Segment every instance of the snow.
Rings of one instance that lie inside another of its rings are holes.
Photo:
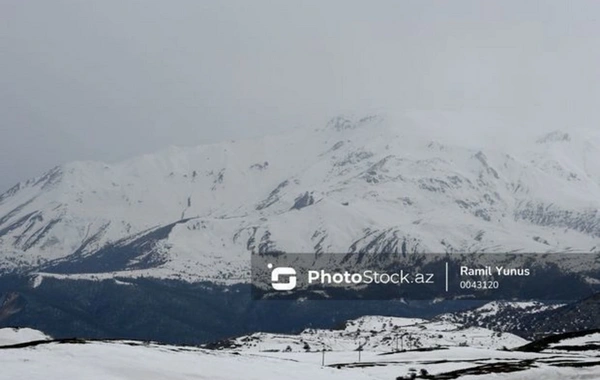
[[[564,306],[564,304],[554,303],[545,303],[537,301],[516,302],[514,301],[493,301],[476,308],[453,313],[443,314],[435,318],[436,320],[459,324],[466,324],[470,326],[477,326],[489,328],[495,331],[519,331],[526,327],[520,325],[520,321],[522,321],[526,315],[531,315],[558,308]]]
[[[28,350],[13,350],[2,352],[0,359],[0,379],[13,379],[17,378],[53,380],[66,378],[95,380],[138,379],[202,379],[213,380],[236,379],[261,380],[268,379],[345,379],[345,374],[330,368],[321,368],[313,364],[299,363],[288,360],[247,356],[236,356],[229,354],[217,354],[207,351],[192,349],[181,351],[176,347],[171,347],[151,345],[147,346],[139,345],[135,346],[119,343],[91,343],[78,345],[66,344],[53,344]],[[356,373],[356,379],[372,379],[372,377]]]
[[[465,346],[478,348],[495,349],[512,348],[524,345],[529,342],[511,333],[500,333],[482,328],[466,328],[459,324],[445,321],[429,321],[422,319],[389,317],[381,316],[366,316],[346,322],[345,327],[341,330],[329,330],[307,329],[297,335],[263,333],[259,332],[248,336],[239,337],[233,340],[235,350],[239,352],[259,352],[263,351],[280,352],[299,352],[328,350],[339,351],[352,351],[360,347],[373,352],[388,352],[398,349],[427,349],[449,347],[461,347]]]
[[[516,250],[526,252],[588,252],[600,250],[600,232],[597,228],[600,188],[600,134],[595,131],[569,131],[568,141],[528,136],[510,143],[500,143],[501,122],[484,114],[429,113],[411,112],[397,117],[377,117],[335,122],[317,130],[295,130],[288,134],[187,148],[173,147],[118,163],[76,162],[58,167],[42,176],[20,184],[0,198],[0,269],[25,268],[35,269],[50,260],[90,255],[108,244],[131,239],[158,227],[179,221],[165,239],[152,243],[152,252],[165,259],[149,268],[134,268],[135,259],[119,270],[103,273],[108,276],[148,276],[232,282],[247,282],[249,251],[258,250],[262,241],[271,248],[291,252],[348,252],[355,242],[357,250],[367,246],[376,233],[386,233],[386,239],[406,240],[411,250],[435,252],[503,252]],[[315,203],[299,210],[292,209],[297,196],[312,192]],[[454,133],[453,125],[461,125],[483,134],[475,139]],[[489,125],[482,129],[474,128],[481,124]]]
[[[36,288],[40,286],[42,284],[43,280],[43,276],[39,275],[36,275],[32,280],[32,285],[31,283],[32,288]]]
[[[493,301],[473,310],[471,314],[481,317],[492,317],[498,314],[499,311],[509,308],[530,313],[535,313],[556,308],[562,306],[561,304],[553,305],[548,305],[537,301],[519,302]]]
[[[384,355],[366,350],[361,353],[361,363],[356,351],[325,352],[325,368],[322,364],[322,352],[304,353],[238,353],[206,350],[192,347],[165,346],[151,343],[131,342],[96,342],[74,344],[52,343],[27,348],[0,350],[0,380],[20,378],[47,380],[70,378],[95,380],[154,379],[260,380],[277,379],[301,380],[310,379],[326,379],[387,380],[406,375],[413,369],[418,370],[425,369],[431,374],[438,374],[481,366],[487,364],[514,364],[526,360],[535,361],[535,367],[512,373],[486,375],[485,378],[511,379],[587,379],[596,378],[599,372],[595,367],[583,368],[563,368],[552,366],[552,361],[562,360],[560,356],[549,357],[543,354],[502,351],[464,347],[423,352],[410,351]],[[563,357],[574,362],[588,362],[594,359],[580,354]],[[460,379],[479,379],[483,376],[465,376]]]
[[[592,345],[592,344],[596,345],[600,345],[600,333],[592,333],[578,337],[564,339],[557,343],[551,344],[551,347],[562,346],[573,346]]]
[[[273,344],[294,337],[292,336],[258,333],[252,336],[261,338],[260,349],[238,348],[211,350],[197,347],[165,345],[149,342],[127,341],[54,341],[18,348],[2,348],[2,341],[11,344],[50,339],[40,331],[28,329],[0,329],[0,380],[18,378],[48,380],[69,378],[94,380],[183,379],[231,380],[244,379],[255,380],[284,379],[325,379],[390,380],[423,369],[433,376],[454,371],[470,371],[461,373],[460,379],[496,378],[501,379],[589,379],[598,378],[600,371],[596,366],[598,351],[582,351],[562,352],[552,347],[538,353],[493,348],[493,342],[476,346],[455,345],[422,347],[407,347],[400,352],[387,347],[365,344],[359,355],[355,345],[330,345],[324,353],[320,348],[309,351],[287,351],[275,350]],[[384,341],[386,331],[396,328],[409,329],[427,324],[427,328],[444,332],[459,327],[454,324],[413,319],[378,316],[366,316],[348,323],[346,330],[307,330],[298,336],[307,341],[310,336],[332,337],[337,334],[358,333],[357,327],[376,329],[368,333],[374,341]],[[583,337],[563,340],[560,345],[585,345],[598,340],[598,334],[589,334]],[[519,369],[514,372],[482,372],[490,364],[501,369],[510,366]],[[480,335],[483,329],[462,329],[470,342]],[[477,377],[468,375],[478,373]]]
[[[7,346],[26,342],[42,340],[47,340],[51,339],[50,337],[40,331],[28,328],[0,328],[0,346]]]

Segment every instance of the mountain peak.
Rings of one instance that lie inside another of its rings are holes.
[[[571,140],[571,135],[568,133],[558,130],[551,132],[544,135],[536,140],[536,143],[541,144],[547,143],[562,142],[570,142]]]
[[[325,130],[333,130],[338,132],[360,128],[369,125],[382,123],[383,117],[379,115],[369,115],[359,118],[355,118],[342,115],[333,118],[328,121]]]

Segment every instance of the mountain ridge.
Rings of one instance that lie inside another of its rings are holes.
[[[419,115],[392,120],[377,115],[357,119],[333,118],[325,127],[242,141],[220,143],[190,148],[171,148],[118,163],[76,162],[57,167],[41,176],[16,185],[0,197],[0,271],[50,271],[60,263],[95,262],[105,276],[145,276],[185,278],[189,280],[244,281],[248,274],[249,252],[276,250],[291,252],[375,252],[392,249],[419,252],[600,252],[600,171],[590,163],[600,161],[600,135],[554,132],[526,141],[516,142],[505,152],[489,142],[476,147],[470,140],[460,145],[460,134],[445,130],[437,136],[431,134],[430,120],[446,120],[450,128],[473,118]],[[141,249],[126,257],[111,252],[113,265],[102,259],[110,249],[122,248],[135,241]],[[78,268],[62,274],[79,275],[89,273]],[[144,237],[158,230],[167,232],[159,238]],[[118,256],[121,264],[113,264]]]

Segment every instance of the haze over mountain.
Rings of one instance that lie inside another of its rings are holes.
[[[367,2],[342,0],[307,3],[281,3],[268,0],[215,2],[185,1],[178,6],[159,0],[139,2],[105,1],[95,4],[53,1],[0,2],[0,11],[7,19],[0,26],[0,45],[4,54],[0,66],[0,192],[55,165],[77,160],[99,160],[113,162],[160,149],[168,144],[192,146],[232,138],[239,139],[324,123],[333,115],[350,112],[364,114],[388,110],[450,110],[481,109],[494,112],[513,122],[525,122],[523,130],[542,128],[558,129],[582,126],[596,127],[600,121],[597,103],[600,93],[597,81],[600,53],[597,48],[599,2],[592,0],[578,0],[576,5],[562,0],[477,2],[466,0],[447,2],[420,0]]]

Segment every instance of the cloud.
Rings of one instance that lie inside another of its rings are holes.
[[[202,2],[181,0],[175,3],[155,0],[85,2],[41,1],[5,2],[0,6],[0,45],[3,55],[0,66],[0,190],[65,161],[80,159],[116,160],[171,145],[192,145],[226,139],[256,136],[300,126],[314,126],[341,112],[369,113],[375,110],[490,110],[519,125],[558,127],[597,123],[596,102],[599,97],[598,27],[594,15],[600,11],[599,2],[529,1],[452,1],[307,1],[303,2],[253,1]]]

